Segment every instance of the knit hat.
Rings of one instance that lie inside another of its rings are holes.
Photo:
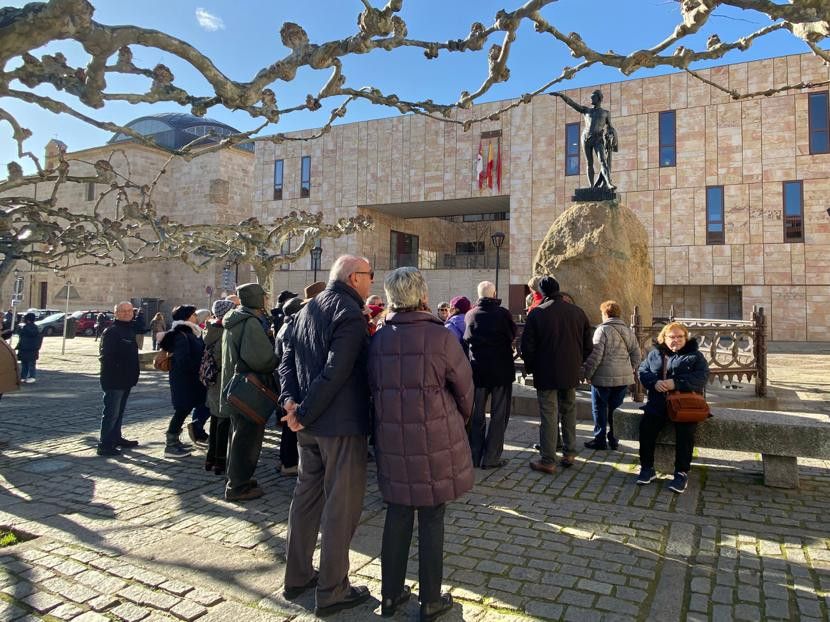
[[[285,302],[282,307],[282,310],[285,316],[290,316],[295,314],[302,308],[303,304],[303,300],[298,297],[294,297],[286,301]]]
[[[196,324],[202,324],[210,317],[211,313],[211,309],[198,309],[196,312],[197,319]]]
[[[468,298],[464,296],[457,296],[452,298],[450,302],[450,306],[455,308],[461,313],[465,314],[471,309],[471,304]]]
[[[318,281],[304,288],[304,297],[306,301],[310,300],[323,291],[326,287],[326,282]]]
[[[223,299],[214,301],[212,308],[212,312],[214,316],[218,318],[222,318],[226,313],[235,307],[234,302],[229,300]]]
[[[543,294],[547,297],[552,297],[557,294],[560,290],[560,286],[557,280],[552,276],[544,276],[539,282],[539,288]]]
[[[187,321],[196,311],[196,307],[191,305],[181,305],[174,308],[172,314],[172,319],[175,321]]]
[[[285,302],[293,298],[297,297],[297,293],[295,293],[289,290],[282,290],[277,298],[277,306],[282,307]]]
[[[241,305],[253,309],[262,309],[265,305],[265,298],[266,292],[260,284],[256,283],[247,283],[237,287],[237,294],[240,299]]]

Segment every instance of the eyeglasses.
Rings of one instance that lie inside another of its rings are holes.
[[[375,271],[372,270],[368,271],[356,271],[351,274],[365,274],[369,275],[371,280],[375,279],[374,278],[374,272]]]

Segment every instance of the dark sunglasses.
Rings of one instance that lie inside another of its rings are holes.
[[[374,277],[374,271],[372,270],[370,271],[356,271],[352,273],[355,274],[368,274],[373,281]]]

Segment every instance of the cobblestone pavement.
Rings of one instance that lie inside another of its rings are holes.
[[[635,487],[636,445],[623,444],[618,452],[582,450],[576,466],[550,477],[527,468],[538,434],[538,419],[514,417],[510,422],[506,452],[510,465],[500,470],[478,472],[475,490],[447,508],[445,583],[458,602],[446,620],[743,620],[776,619],[827,620],[830,616],[830,462],[800,460],[801,490],[791,491],[763,487],[759,455],[705,451],[696,460],[686,495],[668,493],[665,478],[647,487]],[[35,538],[0,550],[0,620],[246,621],[314,620],[311,593],[291,604],[281,598],[284,539],[293,481],[276,473],[275,432],[269,431],[257,476],[267,496],[240,506],[223,501],[221,478],[203,470],[200,453],[179,461],[162,458],[164,430],[171,411],[165,377],[155,372],[145,373],[128,401],[124,433],[142,444],[114,460],[95,455],[100,406],[95,345],[91,339],[70,340],[62,357],[59,339],[47,339],[38,382],[0,400],[0,438],[9,444],[0,451],[0,522]],[[788,409],[800,404],[827,413],[825,388],[830,372],[830,354],[788,356],[772,353],[770,381]],[[352,546],[352,580],[369,585],[374,597],[380,594],[380,544],[384,513],[371,467],[364,514]],[[379,602],[375,601],[333,619],[362,620],[379,617]],[[418,605],[414,598],[396,617],[415,619]],[[411,560],[408,581],[417,582],[417,562]],[[580,444],[588,437],[589,426],[579,424]]]

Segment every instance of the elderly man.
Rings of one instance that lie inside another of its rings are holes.
[[[350,544],[361,514],[366,482],[367,435],[369,430],[369,396],[366,364],[368,341],[368,326],[362,310],[372,287],[374,273],[367,259],[344,254],[331,267],[328,285],[297,314],[293,329],[284,345],[284,352],[279,371],[282,389],[281,401],[287,413],[283,419],[298,435],[300,458],[298,477],[289,513],[287,540],[287,561],[283,596],[290,601],[316,585],[316,615],[322,617],[360,604],[370,598],[368,587],[351,585],[348,577]],[[319,531],[322,535],[319,574],[311,564]]]
[[[483,281],[477,285],[478,300],[476,305],[466,314],[464,340],[468,347],[475,388],[474,407],[469,435],[473,464],[484,469],[498,468],[505,465],[507,461],[501,459],[506,428],[509,417],[512,393],[512,384],[515,379],[512,344],[516,334],[516,326],[509,311],[501,306],[501,300],[496,297],[495,285],[489,281]],[[486,428],[485,411],[488,397],[491,401],[489,430]]]
[[[541,416],[540,439],[541,460],[529,463],[532,470],[553,474],[556,470],[556,447],[560,417],[562,422],[563,456],[559,466],[570,467],[575,463],[576,405],[575,387],[581,382],[583,363],[591,353],[593,346],[590,322],[583,310],[574,304],[565,301],[560,293],[559,283],[552,276],[545,276],[540,281],[540,290],[544,297],[544,301],[529,313],[521,341],[521,351],[527,372],[532,373]]]
[[[138,382],[139,374],[138,347],[133,326],[133,305],[125,300],[114,307],[115,320],[111,326],[104,330],[99,346],[100,374],[100,383],[104,392],[100,436],[97,452],[99,456],[120,456],[120,448],[130,448],[138,445],[138,441],[125,439],[122,435],[122,422],[126,404],[131,390]]]

